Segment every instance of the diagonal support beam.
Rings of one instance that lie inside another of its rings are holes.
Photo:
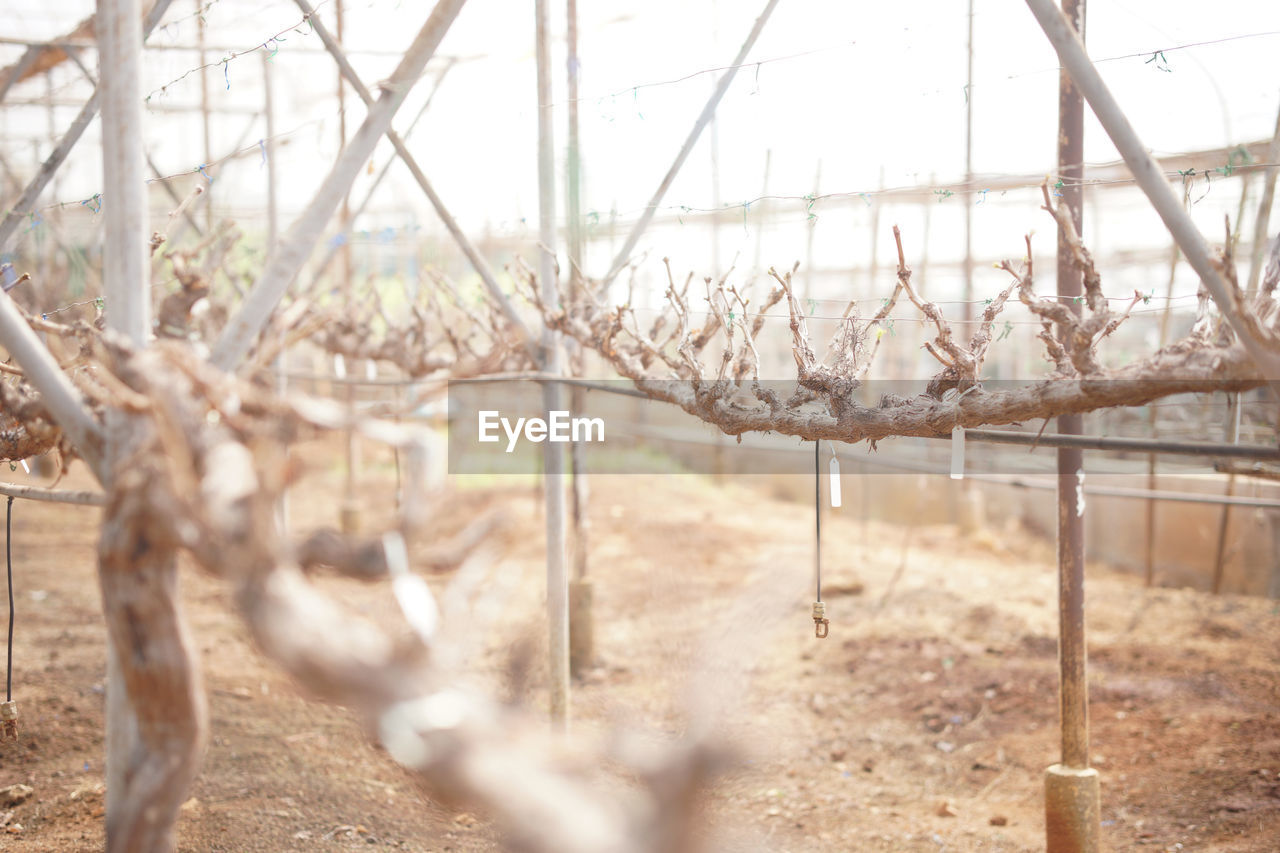
[[[58,144],[50,154],[18,200],[0,221],[0,252],[4,249],[23,217],[32,211],[39,196],[70,153],[98,112],[102,89],[96,88]],[[172,0],[158,0],[143,20],[143,37],[144,41],[159,23]]]
[[[19,59],[10,72],[0,83],[0,103],[4,100],[12,86],[19,81],[41,52],[40,48],[30,46]]]
[[[736,57],[720,79],[672,164],[612,263],[600,286],[605,287],[621,272],[654,216],[662,200],[706,126],[712,119],[719,104],[730,85],[738,69],[743,64],[779,0],[769,0],[740,49]]]
[[[363,123],[341,152],[332,169],[305,210],[276,245],[253,288],[214,346],[211,358],[213,364],[224,370],[234,369],[247,354],[283,295],[296,276],[361,169],[386,131],[413,84],[421,77],[428,62],[464,4],[466,0],[439,0],[393,75],[381,85],[381,97],[370,107]]]
[[[1051,0],[1026,0],[1028,6],[1056,51],[1062,64],[1087,101],[1141,188],[1168,229],[1187,260],[1211,294],[1215,303],[1265,378],[1270,381],[1280,380],[1280,356],[1264,348],[1251,334],[1242,319],[1237,301],[1210,257],[1208,245],[1181,204],[1162,173],[1097,71],[1072,27]]]
[[[369,185],[364,197],[347,219],[342,225],[341,232],[349,235],[353,228],[354,223],[365,211],[388,174],[396,159],[394,154],[385,163]],[[410,136],[420,119],[424,116],[448,71],[452,68],[456,60],[450,60],[437,77],[432,91],[412,121],[406,128],[402,138]],[[311,275],[311,287],[315,287],[336,257],[340,247],[332,244],[320,263],[315,266]]]
[[[49,351],[39,339],[8,294],[0,294],[0,344],[21,366],[26,378],[41,394],[45,406],[101,482],[104,480],[104,438],[102,429],[92,417],[79,394]]]
[[[499,306],[505,318],[518,332],[521,340],[536,364],[542,363],[532,337],[507,294],[502,291],[491,268],[458,224],[430,183],[398,132],[388,126],[385,135],[429,201],[454,240],[480,277],[489,295]],[[341,46],[315,14],[309,0],[295,0],[296,5],[302,10],[338,66],[341,74],[352,87],[367,107],[372,107],[373,97],[356,73]]]
[[[78,50],[67,47],[66,51],[69,58],[78,68],[91,86],[98,87],[99,82],[90,68],[80,59]],[[181,206],[184,201],[167,181],[161,180],[160,183],[175,205]],[[165,176],[156,165],[150,154],[144,150],[145,161],[154,178],[161,179]],[[197,234],[203,236],[203,232],[192,217],[189,210],[183,209],[182,214],[187,221]]]

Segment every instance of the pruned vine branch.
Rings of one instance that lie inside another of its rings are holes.
[[[815,352],[805,312],[792,287],[790,273],[769,272],[778,286],[766,305],[785,299],[795,371],[796,392],[786,397],[760,381],[757,349],[765,321],[763,308],[747,323],[749,300],[724,279],[706,291],[708,322],[694,329],[688,281],[678,289],[668,273],[667,303],[653,329],[665,329],[671,316],[675,327],[660,340],[627,320],[629,307],[606,308],[597,296],[572,302],[562,293],[561,308],[534,301],[545,323],[593,351],[650,397],[673,404],[732,435],[755,431],[852,442],[902,436],[937,436],[954,428],[1009,424],[1104,408],[1142,405],[1166,396],[1190,391],[1243,390],[1264,384],[1244,346],[1222,326],[1213,337],[1197,326],[1188,337],[1142,359],[1118,366],[1105,366],[1097,347],[1128,318],[1142,297],[1137,293],[1122,312],[1113,311],[1102,290],[1101,276],[1064,206],[1055,204],[1045,186],[1044,209],[1053,218],[1085,283],[1080,308],[1036,293],[1030,236],[1022,262],[1006,261],[999,265],[1013,280],[986,304],[969,342],[960,341],[939,307],[916,293],[898,228],[893,228],[899,255],[895,287],[879,312],[861,321],[850,302],[822,359]],[[884,396],[876,401],[860,401],[858,395],[882,341],[891,312],[904,295],[934,333],[923,346],[941,367],[916,397]],[[1014,386],[986,387],[981,370],[992,349],[994,325],[1013,293],[1043,325],[1039,337],[1052,370],[1045,380]],[[1280,240],[1276,238],[1260,295],[1243,312],[1259,343],[1280,352],[1275,324],[1280,313],[1273,296],[1280,274]],[[965,392],[958,400],[943,399],[951,388]],[[1246,300],[1237,283],[1232,285],[1242,306]],[[1229,253],[1219,263],[1233,270]],[[725,369],[745,362],[749,369]]]

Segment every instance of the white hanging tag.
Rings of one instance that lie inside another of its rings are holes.
[[[964,428],[958,425],[953,428],[952,435],[952,448],[950,478],[954,480],[962,480],[964,476],[965,434]]]
[[[334,355],[333,362],[335,376],[340,379],[345,379],[347,375],[344,356],[340,353]]]
[[[405,542],[398,531],[390,531],[383,535],[384,552],[392,582],[392,590],[407,621],[425,643],[431,642],[439,622],[439,611],[434,597],[429,587],[423,579],[411,573],[408,566],[408,557]]]
[[[377,362],[371,359],[366,362],[366,378],[370,381],[375,381],[377,378]]]
[[[30,469],[25,459],[19,461],[25,473],[29,475],[30,473]]]
[[[830,460],[829,465],[830,499],[831,507],[836,508],[841,507],[842,500],[841,495],[841,484],[839,463],[837,457],[833,454]]]

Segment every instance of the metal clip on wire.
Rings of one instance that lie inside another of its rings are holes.
[[[17,725],[18,714],[16,702],[11,700],[0,703],[0,742],[7,740],[18,740]]]
[[[815,636],[818,638],[827,638],[829,630],[829,621],[825,616],[825,606],[824,602],[818,601],[813,604],[812,618],[815,624]]]

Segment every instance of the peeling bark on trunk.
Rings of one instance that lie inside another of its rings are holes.
[[[111,708],[128,708],[137,729],[108,740],[107,750],[120,771],[107,790],[107,853],[175,850],[174,828],[178,812],[199,769],[207,728],[207,714],[198,663],[178,601],[176,546],[149,515],[155,510],[145,499],[145,486],[137,481],[148,476],[140,469],[118,475],[106,509],[99,546],[99,578],[111,649],[127,695],[108,696]]]

